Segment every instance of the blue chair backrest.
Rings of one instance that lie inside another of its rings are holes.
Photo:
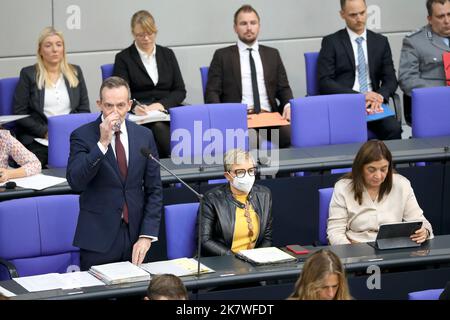
[[[412,292],[408,293],[408,300],[439,300],[439,296],[440,296],[444,289],[429,289],[431,290],[427,290]]]
[[[166,231],[167,253],[168,259],[174,259],[184,257],[193,257],[196,249],[196,226],[197,212],[199,207],[199,203],[188,203],[186,204],[181,204],[165,206],[165,223]]]
[[[208,79],[209,66],[202,66],[204,67],[200,67],[200,71],[201,79],[202,83],[203,97],[205,97],[206,87]]]
[[[73,239],[77,223],[79,208],[79,195],[55,195],[16,199],[0,202],[0,258],[10,261],[15,265],[19,276],[28,276],[56,272],[65,274],[70,266],[79,266],[79,248],[72,246]],[[3,270],[0,274],[0,281],[9,278]]]
[[[238,103],[230,103],[226,104],[211,104],[184,106],[170,109],[171,121],[170,129],[171,131],[171,146],[172,154],[176,157],[198,157],[206,153],[213,156],[222,154],[230,149],[239,147],[248,150],[248,134],[246,105]],[[235,133],[236,137],[231,136]]]
[[[305,62],[306,82],[307,96],[312,96],[319,95],[318,83],[317,68],[317,62],[319,54],[319,52],[305,52],[304,55]]]
[[[329,207],[331,200],[333,194],[334,188],[324,188],[319,190],[319,241],[321,245],[328,245],[327,234],[327,228],[329,213]]]
[[[114,65],[115,64],[103,64],[105,65],[101,65],[102,79],[103,81],[108,78],[112,76],[113,75]]]
[[[361,94],[338,94],[336,95],[326,95],[300,98],[291,100],[291,144],[295,147],[304,147],[361,142],[367,141],[367,128],[365,106],[365,97]]]
[[[19,77],[8,78],[0,79],[0,115],[13,115],[13,106],[14,96],[17,85],[19,81]],[[4,128],[11,129],[14,127],[14,123],[4,124]]]
[[[51,117],[48,118],[48,135],[49,139],[48,154],[48,166],[52,168],[62,168],[67,167],[67,164],[70,151],[70,135],[74,130],[87,123],[94,121],[99,117],[99,113],[79,113],[77,114],[70,114]]]
[[[412,89],[412,137],[419,138],[441,136],[446,136],[450,135],[450,108],[449,104],[450,98],[450,87],[435,87],[429,88]]]

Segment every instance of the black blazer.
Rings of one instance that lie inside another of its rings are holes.
[[[322,45],[318,60],[318,72],[319,90],[321,94],[356,93],[352,90],[355,81],[356,67],[354,54],[349,34],[345,28],[335,33],[327,36],[323,38]],[[367,30],[367,45],[369,72],[373,90],[383,96],[386,102],[392,94],[394,94],[397,88],[397,80],[393,63],[391,51],[388,39],[384,36]]]
[[[132,97],[145,104],[160,103],[167,109],[176,106],[180,106],[186,97],[186,93],[185,86],[177,60],[174,53],[171,49],[157,45],[156,48],[156,60],[159,79],[156,86],[148,74],[136,48],[134,42],[131,46],[123,50],[116,55],[115,59],[113,75],[118,76],[126,80],[129,84]]]
[[[20,120],[16,122],[17,125],[16,132],[18,139],[25,145],[31,144],[35,138],[44,138],[48,130],[47,125],[47,118],[43,112],[44,108],[45,89],[39,91],[36,81],[36,65],[23,68],[20,73],[20,78],[15,93],[14,98],[13,113],[18,115],[23,114],[27,114],[31,116]],[[66,78],[65,81],[70,100],[71,108],[71,113],[86,113],[90,112],[89,99],[83,74],[79,66],[73,65],[77,70],[79,85],[74,88],[70,87]]]
[[[232,255],[231,249],[235,226],[235,217],[236,207],[244,208],[244,205],[236,200],[232,195],[229,184],[226,184],[215,188],[207,192],[204,197],[201,230],[201,234],[202,256],[221,255]],[[255,246],[256,248],[263,247],[268,247],[272,245],[272,202],[271,193],[269,189],[263,186],[255,184],[247,197],[259,218],[259,234]]]
[[[205,103],[240,103],[242,100],[242,85],[239,50],[237,45],[233,45],[225,48],[218,49],[215,53],[209,68],[208,76],[208,80],[205,93]],[[261,45],[259,45],[259,52],[263,67],[265,84],[270,105],[274,111],[283,112],[283,108],[293,97],[292,91],[289,84],[286,72],[279,53],[277,49]],[[279,99],[279,106],[276,100]]]

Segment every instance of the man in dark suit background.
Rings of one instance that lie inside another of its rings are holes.
[[[87,270],[93,265],[129,260],[136,264],[142,263],[153,241],[157,241],[162,205],[162,191],[159,166],[153,161],[142,156],[140,152],[141,148],[149,148],[153,155],[157,156],[157,151],[151,130],[124,119],[131,107],[130,90],[126,81],[118,77],[111,77],[104,81],[100,90],[100,99],[96,103],[103,113],[97,120],[79,128],[72,133],[69,160],[67,170],[67,179],[73,191],[80,192],[80,211],[74,241],[74,245],[80,248],[80,264],[82,270]]]
[[[244,5],[234,14],[234,30],[238,36],[238,44],[216,50],[209,68],[205,97],[205,103],[240,103],[247,104],[249,113],[270,112],[279,112],[286,119],[290,120],[290,107],[289,100],[293,98],[286,72],[279,53],[277,49],[261,45],[257,41],[260,28],[260,18],[255,9],[249,5]],[[280,147],[288,147],[290,143],[290,126],[280,127]]]
[[[398,86],[394,68],[390,46],[386,37],[366,29],[367,11],[365,0],[340,0],[341,6],[340,16],[346,21],[346,28],[323,38],[322,45],[318,60],[318,70],[319,90],[321,94],[363,93],[366,98],[366,107],[369,114],[381,111],[381,105],[388,102],[390,96],[394,94]],[[376,121],[368,122],[368,128],[376,134],[378,138],[384,140],[401,139],[401,124],[393,116]]]

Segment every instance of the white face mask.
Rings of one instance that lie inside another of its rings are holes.
[[[233,178],[232,183],[233,187],[234,187],[240,191],[244,192],[247,194],[249,193],[252,188],[255,181],[255,176],[250,176],[247,172],[244,177],[240,178],[236,177]]]

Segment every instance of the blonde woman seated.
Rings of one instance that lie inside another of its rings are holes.
[[[366,142],[358,152],[352,166],[352,172],[347,174],[336,183],[330,205],[327,231],[328,239],[331,245],[337,245],[375,241],[380,225],[405,221],[423,221],[423,226],[410,238],[418,243],[422,243],[433,237],[432,227],[425,217],[417,201],[410,183],[408,179],[394,172],[391,153],[383,142],[374,140]]]
[[[4,130],[0,128],[0,183],[4,183],[11,179],[19,178],[36,174],[41,171],[41,164],[37,157],[33,153],[29,151],[18,141],[12,136],[8,130]],[[8,167],[8,162],[10,156],[20,167],[16,169],[12,169]]]
[[[291,300],[350,300],[351,298],[345,273],[345,271],[339,258],[332,251],[326,250],[319,250],[310,256],[306,261],[299,279],[296,283],[294,291],[288,299]]]

